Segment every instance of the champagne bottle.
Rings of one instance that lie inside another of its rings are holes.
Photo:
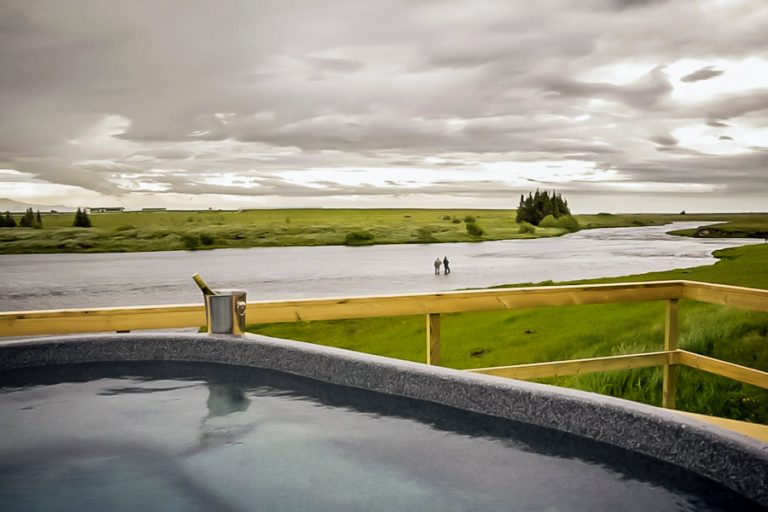
[[[195,273],[192,277],[195,282],[205,296],[210,295],[216,295],[216,293],[210,288],[199,274],[200,273]]]

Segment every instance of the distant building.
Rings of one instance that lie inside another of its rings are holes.
[[[142,208],[142,212],[158,212],[167,211],[167,208],[161,207],[151,207],[149,208]]]
[[[125,207],[93,207],[89,208],[85,208],[87,213],[119,213],[125,211]]]

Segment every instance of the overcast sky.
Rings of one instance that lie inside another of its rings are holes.
[[[541,0],[238,0],[0,0],[0,197],[42,205],[194,208],[269,207],[516,207],[520,193],[538,188],[562,191],[575,211],[768,211],[768,3],[764,0]]]

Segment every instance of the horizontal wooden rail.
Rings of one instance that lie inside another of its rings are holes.
[[[476,373],[527,380],[528,379],[543,378],[585,374],[598,372],[617,371],[660,366],[667,364],[674,364],[676,351],[661,351],[639,354],[635,354],[550,362],[524,364],[511,366],[471,369],[466,371]]]
[[[116,308],[71,309],[25,312],[0,313],[0,336],[21,336],[86,332],[127,331],[145,329],[160,329],[205,326],[206,320],[204,305],[170,305],[163,306]]]
[[[298,300],[273,302],[269,301],[252,302],[248,304],[247,317],[249,323],[268,323],[343,319],[450,313],[527,308],[636,301],[651,301],[681,297],[682,289],[680,282],[664,281],[659,282],[517,288],[390,296]]]
[[[390,296],[249,302],[245,314],[249,323],[273,323],[432,314],[587,304],[661,300],[681,297],[683,287],[679,281],[517,288]],[[20,336],[46,334],[193,327],[205,325],[205,313],[202,305],[161,306],[6,312],[0,312],[0,336]]]
[[[749,384],[768,389],[768,372],[762,371],[683,350],[676,350],[562,361],[524,364],[516,365],[473,369],[465,370],[469,372],[526,380],[531,379],[585,374],[598,372],[615,371],[670,365],[683,365]]]
[[[682,298],[739,308],[749,309],[763,311],[768,311],[768,290],[748,288],[728,285],[714,284],[690,281],[682,281]]]
[[[717,375],[733,379],[745,383],[768,389],[768,372],[766,372],[724,361],[682,350],[680,350],[678,357],[679,364],[691,367]]]

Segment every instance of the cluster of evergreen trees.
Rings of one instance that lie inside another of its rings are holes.
[[[42,219],[39,210],[35,213],[32,208],[28,208],[23,216],[19,220],[18,225],[19,227],[42,228]],[[0,227],[17,227],[17,222],[9,212],[6,212],[4,216],[0,215]]]
[[[15,220],[10,213],[7,210],[4,216],[0,215],[0,227],[15,227],[18,225],[17,224]]]
[[[24,215],[19,222],[19,226],[21,227],[42,228],[42,219],[39,210],[35,214],[30,206],[26,211]]]
[[[78,208],[75,214],[73,225],[75,227],[83,227],[87,228],[91,227],[91,220],[86,211]]]
[[[10,212],[6,211],[4,215],[0,214],[0,228],[5,227],[16,227],[43,228],[43,222],[39,209],[36,213],[29,207],[22,217],[17,222]],[[78,208],[75,214],[73,224],[74,227],[85,227],[87,228],[92,226],[91,220],[86,211],[83,209]]]
[[[526,222],[537,227],[546,217],[551,215],[555,219],[571,214],[567,201],[563,199],[561,194],[555,193],[553,190],[551,194],[547,191],[542,192],[537,189],[534,194],[529,193],[527,197],[521,195],[517,212],[516,223]]]

